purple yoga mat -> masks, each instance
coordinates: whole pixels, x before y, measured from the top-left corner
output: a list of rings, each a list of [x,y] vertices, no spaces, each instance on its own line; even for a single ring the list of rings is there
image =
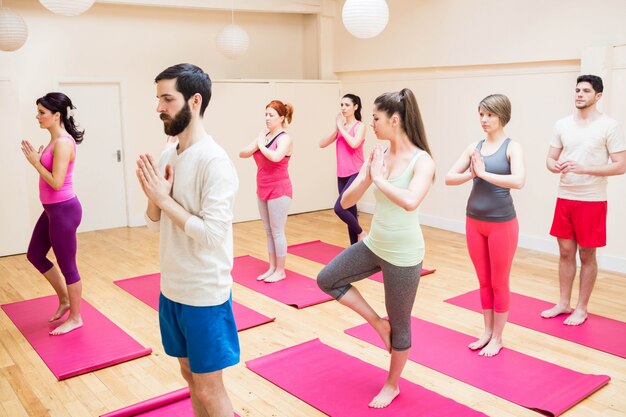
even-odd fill
[[[62,320],[52,323],[48,323],[49,318],[58,306],[58,298],[53,295],[34,299],[2,305],[4,311],[50,369],[57,379],[61,380],[117,364],[150,354],[152,350],[141,345],[83,299],[81,305],[81,314],[84,322],[84,326],[63,335],[52,336],[48,333],[61,324]]]
[[[132,405],[131,405],[118,410],[101,415],[100,417],[194,417],[193,409],[188,388],[184,388]],[[236,413],[234,417],[239,417]]]
[[[335,417],[487,417],[484,414],[404,379],[400,383],[400,394],[387,408],[375,409],[368,407],[369,402],[377,394],[384,383],[387,375],[386,371],[324,344],[318,338],[310,341],[246,362],[248,368],[279,387],[326,414]]]
[[[158,311],[158,303],[160,292],[159,284],[160,274],[150,274],[137,277],[114,281],[115,284],[154,309]],[[238,331],[244,330],[274,321],[276,318],[271,318],[257,312],[243,305],[233,301],[232,307]]]
[[[509,401],[549,416],[558,416],[608,383],[611,378],[605,375],[594,375],[581,373],[505,348],[495,357],[484,357],[466,347],[476,338],[439,325],[411,317],[412,346],[409,358],[413,361]],[[378,335],[367,323],[347,330],[346,333],[382,348],[383,344]]]
[[[257,281],[256,278],[268,269],[268,263],[248,255],[235,257],[232,275],[235,282],[282,303],[293,306],[299,309],[324,302],[332,300],[333,298],[319,289],[315,280],[313,279],[288,270],[286,272],[287,278],[281,281],[273,283],[267,283],[263,281]]]
[[[334,258],[345,249],[345,248],[318,240],[294,245],[288,246],[288,252],[297,256],[326,265]],[[369,278],[379,282],[383,282],[382,272],[378,272],[370,277]],[[421,275],[422,276],[434,273],[436,269],[428,269],[422,268]]]
[[[531,297],[511,292],[510,309],[508,321],[515,324],[537,331],[621,357],[626,359],[626,323],[621,321],[592,314],[588,314],[588,319],[582,324],[578,326],[563,325],[564,315],[544,320],[540,315],[541,311],[551,308],[554,304]],[[475,290],[444,301],[482,314],[480,303],[479,290]]]

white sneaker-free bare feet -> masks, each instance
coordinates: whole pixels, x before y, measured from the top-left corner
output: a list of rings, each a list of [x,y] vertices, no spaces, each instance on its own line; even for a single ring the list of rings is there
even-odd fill
[[[280,281],[286,278],[286,274],[284,270],[280,271],[277,270],[263,280],[267,283],[272,283]]]
[[[385,408],[398,396],[400,392],[399,387],[393,387],[387,384],[385,384],[381,390],[373,399],[368,406],[372,408]]]
[[[563,323],[566,325],[575,326],[579,325],[585,322],[587,318],[587,313],[583,310],[577,309],[573,311],[573,312],[570,316],[565,319]]]
[[[368,234],[368,232],[364,231],[362,231],[357,237],[358,241],[360,241],[364,239]]]
[[[67,311],[69,311],[70,307],[69,303],[65,304],[66,303],[60,303],[55,313],[49,320],[49,322],[53,322],[60,319],[60,318],[64,316]]]
[[[59,326],[50,332],[49,334],[55,336],[62,335],[79,328],[83,326],[82,317],[77,319],[69,319]]]
[[[473,342],[468,345],[468,346],[471,350],[475,350],[480,349],[487,345],[491,339],[492,336],[491,333],[483,333],[483,334],[480,338]]]
[[[270,267],[267,271],[260,275],[255,279],[258,281],[262,281],[264,280],[274,273],[275,269],[274,267]]]
[[[479,356],[492,357],[498,354],[503,346],[502,347],[502,342],[495,339],[496,338],[491,338],[491,339],[487,345],[479,352]]]
[[[568,314],[572,312],[574,310],[570,307],[557,304],[556,305],[549,309],[541,312],[541,317],[546,318],[550,318],[555,317],[562,314]]]

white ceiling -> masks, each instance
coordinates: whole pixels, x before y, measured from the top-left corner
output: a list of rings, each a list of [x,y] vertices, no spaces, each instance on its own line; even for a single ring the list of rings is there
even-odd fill
[[[217,10],[231,10],[231,6],[235,11],[244,12],[285,13],[310,14],[316,14],[321,12],[323,0],[97,0],[98,3],[105,3],[127,5],[158,7],[185,8]]]

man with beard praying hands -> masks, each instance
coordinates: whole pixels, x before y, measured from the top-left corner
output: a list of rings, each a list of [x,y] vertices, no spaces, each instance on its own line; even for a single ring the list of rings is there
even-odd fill
[[[137,161],[137,176],[148,201],[145,219],[149,229],[160,232],[160,258],[161,270],[159,316],[162,343],[167,354],[178,358],[182,375],[189,385],[195,416],[233,417],[233,408],[223,383],[222,370],[239,362],[240,354],[237,330],[232,311],[232,293],[233,239],[232,226],[234,197],[238,187],[238,178],[233,164],[225,152],[204,129],[202,118],[211,96],[211,80],[203,70],[191,64],[178,64],[163,71],[155,78],[158,102],[157,109],[167,135],[178,137],[178,144],[167,148],[161,156],[158,166],[150,154],[142,154]]]

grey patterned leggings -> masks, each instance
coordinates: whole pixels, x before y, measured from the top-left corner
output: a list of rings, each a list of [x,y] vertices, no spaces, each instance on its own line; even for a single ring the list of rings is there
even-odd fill
[[[317,277],[318,286],[325,292],[338,300],[352,288],[351,283],[364,279],[382,270],[384,279],[385,304],[391,327],[391,340],[393,349],[399,351],[406,350],[411,347],[411,333],[410,318],[420,278],[422,262],[417,265],[408,267],[401,267],[393,265],[376,256],[363,242],[359,241],[342,252],[320,271]]]

